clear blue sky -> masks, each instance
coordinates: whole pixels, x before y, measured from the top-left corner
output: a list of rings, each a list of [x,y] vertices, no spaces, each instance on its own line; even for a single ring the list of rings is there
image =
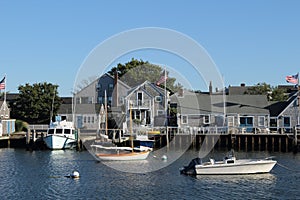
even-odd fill
[[[300,71],[300,1],[255,0],[243,1],[203,1],[199,0],[183,1],[143,1],[139,0],[121,1],[78,1],[74,0],[52,1],[28,1],[0,0],[0,76],[7,75],[7,92],[18,92],[17,87],[26,83],[48,82],[59,85],[60,96],[70,96],[78,69],[91,50],[99,44],[111,36],[130,29],[146,27],[161,27],[175,30],[185,34],[192,38],[205,48],[216,64],[220,72],[225,78],[225,85],[238,85],[242,82],[251,85],[261,82],[266,82],[272,85],[285,84],[285,76],[295,74]],[[175,61],[162,59],[154,54],[144,54],[140,52],[135,56],[156,63],[162,63],[173,66],[179,70],[184,70],[182,66],[175,66]],[[126,62],[131,55],[119,61]],[[207,88],[198,88],[204,90]]]

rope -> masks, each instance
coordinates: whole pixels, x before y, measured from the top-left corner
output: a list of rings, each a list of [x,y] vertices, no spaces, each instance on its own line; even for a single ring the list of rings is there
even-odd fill
[[[277,162],[277,165],[287,170],[295,172],[299,172],[300,174],[300,170],[295,170],[288,167]]]

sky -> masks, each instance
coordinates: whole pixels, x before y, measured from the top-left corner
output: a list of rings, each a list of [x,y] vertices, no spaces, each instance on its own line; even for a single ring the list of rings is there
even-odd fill
[[[71,96],[76,78],[83,64],[94,49],[110,38],[126,31],[148,27],[155,27],[175,31],[188,37],[199,44],[207,53],[213,61],[225,82],[225,86],[236,86],[242,83],[249,85],[265,82],[273,86],[286,84],[285,76],[298,73],[300,69],[300,14],[299,10],[300,1],[267,0],[221,1],[212,0],[208,1],[197,0],[183,1],[168,0],[164,1],[153,0],[149,1],[134,0],[124,1],[104,1],[96,0],[82,1],[76,0],[48,1],[28,0],[24,1],[8,0],[0,0],[0,77],[6,76],[6,91],[12,93],[18,92],[18,87],[27,83],[31,84],[45,82],[59,85],[59,96]],[[193,85],[193,89],[207,90],[206,84],[201,84],[201,78],[195,77],[190,63],[179,56],[156,50],[142,50],[129,53],[116,58],[111,64],[104,67],[108,69],[117,63],[129,62],[132,57],[163,65],[169,66],[177,72],[172,75],[180,74]],[[100,75],[95,72],[95,77]]]

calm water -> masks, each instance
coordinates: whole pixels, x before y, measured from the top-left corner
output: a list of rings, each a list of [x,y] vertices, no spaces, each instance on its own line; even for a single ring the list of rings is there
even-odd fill
[[[0,149],[0,187],[1,191],[0,195],[0,199],[299,199],[300,191],[300,154],[293,155],[292,153],[272,153],[276,158],[279,163],[289,168],[289,169],[284,168],[277,165],[270,174],[251,175],[240,176],[201,176],[193,177],[182,175],[181,176],[178,169],[183,165],[187,165],[189,161],[197,155],[197,151],[189,151],[182,157],[171,165],[156,172],[141,174],[135,174],[120,172],[110,168],[103,164],[95,161],[93,157],[87,151],[81,152],[71,151],[38,151],[30,152],[20,149]],[[249,153],[237,152],[238,157],[242,158],[261,157],[271,156],[265,152],[259,152]],[[80,172],[81,178],[76,180],[64,177],[75,169]],[[215,152],[212,154],[216,158],[221,158],[225,152]]]

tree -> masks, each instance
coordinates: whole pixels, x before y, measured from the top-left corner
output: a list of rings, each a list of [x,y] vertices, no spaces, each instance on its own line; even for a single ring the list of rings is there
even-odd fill
[[[45,83],[36,83],[32,85],[27,83],[25,86],[21,85],[18,87],[19,93],[19,97],[10,105],[11,109],[11,113],[12,117],[25,121],[31,124],[44,124],[50,122],[50,116],[55,116],[61,104],[61,100],[59,96],[57,90],[58,86],[53,84],[44,82]]]
[[[132,60],[131,61],[124,64],[119,63],[117,66],[112,68],[108,73],[113,76],[116,72],[118,73],[118,77],[125,83],[131,87],[134,87],[146,81],[146,80],[153,83],[156,83],[164,73],[164,69],[158,65],[152,64],[147,61],[139,60],[132,58]],[[166,82],[167,87],[170,91],[174,92],[178,91],[179,88],[182,88],[182,85],[178,83],[175,86],[176,78],[172,77],[170,77],[168,71],[167,73],[168,78]]]
[[[284,90],[281,89],[277,87],[273,87],[269,84],[265,83],[259,83],[253,86],[248,88],[245,92],[245,94],[256,95],[267,95],[268,99],[268,100],[275,101],[283,101],[287,100],[287,95],[284,94]]]

